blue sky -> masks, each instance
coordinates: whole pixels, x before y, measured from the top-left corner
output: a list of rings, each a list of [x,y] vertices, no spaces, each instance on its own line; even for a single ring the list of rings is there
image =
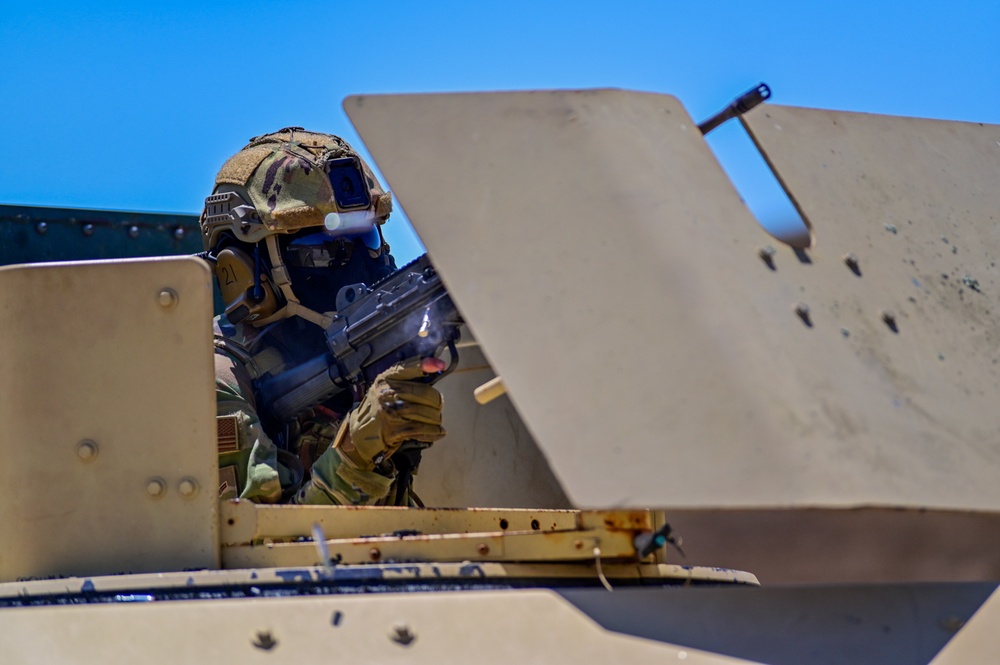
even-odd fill
[[[310,2],[178,2],[169,3],[85,2],[8,3],[0,20],[0,121],[6,145],[0,160],[0,203],[198,213],[219,166],[251,136],[293,124],[344,135],[352,143],[359,142],[340,105],[346,94],[365,93],[616,87],[677,95],[697,121],[703,119],[761,80],[773,87],[773,103],[1000,124],[1000,2],[729,2],[707,3],[633,2]],[[765,223],[778,224],[792,213],[736,123],[732,123],[711,134],[711,145],[750,206]],[[416,240],[395,215],[386,231],[399,259],[406,260],[420,251]]]

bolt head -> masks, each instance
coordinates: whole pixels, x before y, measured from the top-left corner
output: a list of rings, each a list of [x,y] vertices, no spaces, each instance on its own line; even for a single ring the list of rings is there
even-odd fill
[[[128,228],[128,236],[133,239],[138,238],[139,234],[139,230],[138,226],[133,225]]]
[[[83,225],[82,229],[82,233],[86,236],[91,236],[94,232],[94,224],[88,223]]]
[[[96,442],[89,440],[82,440],[77,446],[77,454],[80,459],[85,462],[92,461],[98,455],[98,448]]]
[[[36,232],[40,235],[45,235],[48,230],[48,226],[47,222],[42,221],[37,223],[35,229],[36,227]]]
[[[178,491],[184,498],[190,498],[196,495],[199,489],[199,485],[195,479],[187,477],[180,480],[178,487]]]
[[[146,487],[146,491],[149,496],[153,498],[161,498],[166,492],[167,487],[164,480],[160,478],[152,478],[147,481]]]
[[[182,227],[178,227],[174,229],[173,235],[176,240],[181,240],[185,237],[185,232]]]
[[[490,549],[487,543],[480,543],[477,547],[477,551],[480,555],[484,556],[490,553]]]
[[[160,306],[164,308],[170,308],[176,305],[179,299],[177,294],[173,289],[167,288],[162,288],[157,297],[157,300]]]
[[[370,559],[374,561],[378,561],[381,557],[381,551],[377,548],[370,548],[369,555]]]

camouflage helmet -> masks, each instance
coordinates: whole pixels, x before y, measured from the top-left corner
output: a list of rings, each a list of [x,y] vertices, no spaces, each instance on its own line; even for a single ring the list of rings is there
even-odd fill
[[[307,131],[299,127],[290,127],[251,139],[248,145],[226,161],[216,176],[214,193],[207,198],[200,222],[205,249],[215,248],[223,231],[230,231],[237,240],[253,243],[274,234],[294,233],[304,228],[325,226],[333,231],[344,214],[362,213],[370,223],[383,224],[391,212],[391,195],[383,189],[369,167],[345,140],[335,135]]]
[[[278,236],[320,227],[332,236],[348,237],[364,233],[385,222],[391,211],[391,195],[380,186],[372,171],[348,143],[338,136],[291,127],[250,139],[249,144],[225,162],[216,177],[214,191],[206,200],[200,223],[204,244],[212,260],[229,320],[233,323],[244,321],[259,326],[290,316],[298,316],[325,328],[332,322],[330,314],[307,308],[296,295],[278,243]],[[388,247],[379,233],[379,256],[388,255]],[[268,266],[260,264],[261,240],[267,252]],[[256,246],[252,257],[245,249],[247,244]]]

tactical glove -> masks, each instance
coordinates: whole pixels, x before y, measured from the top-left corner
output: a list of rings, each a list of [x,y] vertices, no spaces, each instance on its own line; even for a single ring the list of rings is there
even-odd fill
[[[378,464],[392,455],[404,441],[411,440],[432,444],[446,435],[442,425],[442,395],[429,384],[413,381],[427,375],[421,367],[421,361],[416,360],[392,367],[377,376],[358,406],[348,414],[334,445],[359,468],[370,471]]]

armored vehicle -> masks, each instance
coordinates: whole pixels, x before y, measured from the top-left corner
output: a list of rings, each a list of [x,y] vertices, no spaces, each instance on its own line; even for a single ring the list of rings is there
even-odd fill
[[[28,264],[0,268],[2,413],[0,647],[14,661],[287,662],[306,657],[368,662],[564,662],[973,663],[996,657],[1000,616],[1000,414],[993,406],[998,385],[1000,127],[760,104],[740,119],[809,227],[805,242],[783,243],[758,226],[705,142],[701,129],[675,97],[618,90],[351,96],[344,107],[416,230],[464,320],[459,367],[440,383],[449,435],[426,452],[415,486],[428,509],[278,506],[219,499],[217,453],[229,434],[213,409],[211,272],[197,257],[170,257]],[[40,212],[24,208],[3,224],[38,243]],[[180,243],[185,220],[145,219]],[[127,235],[135,224],[123,213],[97,229]]]

